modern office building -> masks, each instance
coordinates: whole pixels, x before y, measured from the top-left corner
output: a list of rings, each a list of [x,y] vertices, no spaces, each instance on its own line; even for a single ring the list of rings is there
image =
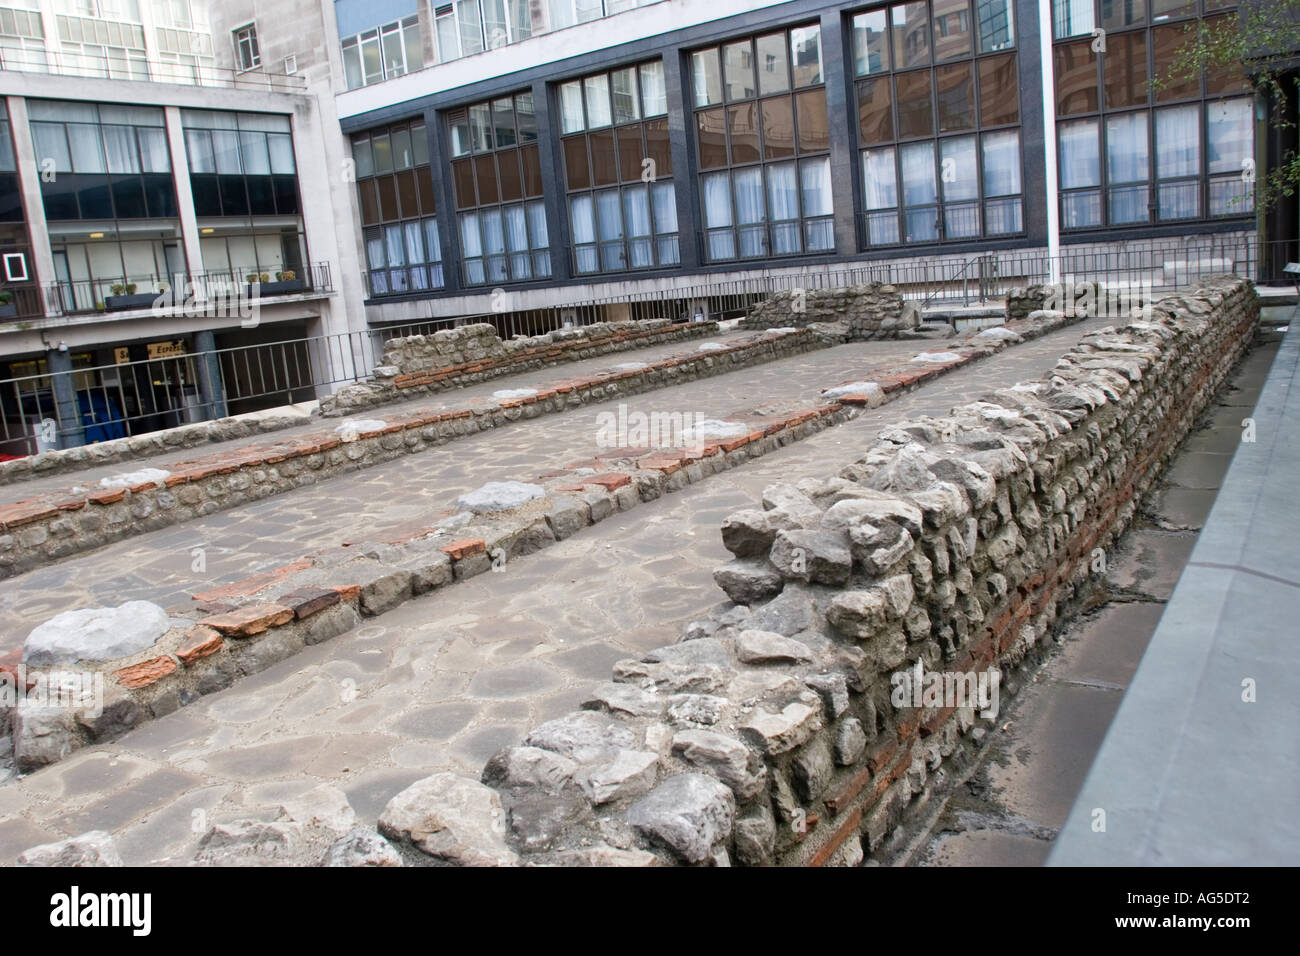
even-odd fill
[[[1152,268],[1190,256],[1252,256],[1252,238],[1294,236],[1294,208],[1258,217],[1253,202],[1257,163],[1287,148],[1241,74],[1166,80],[1179,45],[1239,14],[1233,0],[927,0],[845,3],[810,0],[232,0],[200,10],[196,0],[28,0],[23,8],[0,8],[0,252],[17,324],[0,322],[0,356],[10,377],[149,355],[160,340],[183,355],[298,339],[303,366],[319,363],[314,337],[476,317],[539,316],[558,322],[572,306],[609,319],[633,315],[630,300],[659,301],[672,313],[710,312],[714,291],[774,277],[804,278],[884,263],[947,275],[999,266],[1000,257],[1147,250]],[[251,288],[260,277],[261,320],[256,328],[186,315],[157,296],[183,278],[196,288]],[[305,376],[306,388],[234,388],[254,406],[323,389],[350,373],[334,366]],[[200,360],[191,364],[203,415],[216,413]],[[129,288],[156,296],[151,308],[133,310]]]
[[[1238,14],[1232,0],[922,0],[902,3],[727,0],[461,0],[454,2],[339,0],[319,10],[330,74],[323,82],[351,151],[349,197],[369,325],[600,303],[618,315],[618,299],[650,294],[675,297],[757,275],[815,273],[885,261],[961,262],[1010,250],[1068,253],[1142,248],[1176,261],[1179,246],[1217,244],[1230,259],[1258,230],[1252,178],[1271,134],[1242,73],[1163,82],[1182,43]],[[253,30],[278,42],[268,68],[294,55],[301,71],[306,56],[281,29],[289,3],[241,1],[213,13],[217,34]],[[293,3],[296,36],[315,34],[310,8]],[[216,60],[239,55],[236,41],[216,44]]]

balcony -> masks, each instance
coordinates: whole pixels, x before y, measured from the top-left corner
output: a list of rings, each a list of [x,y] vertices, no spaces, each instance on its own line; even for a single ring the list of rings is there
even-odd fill
[[[236,299],[253,301],[290,296],[302,298],[331,294],[334,290],[330,262],[315,262],[300,270],[258,271],[257,267],[212,271],[187,276],[180,274],[173,276],[144,275],[53,282],[43,286],[46,308],[50,314],[67,315],[148,311],[153,312],[182,313],[188,310],[202,310],[203,303]]]

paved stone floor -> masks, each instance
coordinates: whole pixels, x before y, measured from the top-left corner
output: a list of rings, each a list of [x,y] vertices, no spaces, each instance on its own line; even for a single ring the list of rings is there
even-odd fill
[[[935,821],[927,834],[914,842],[902,859],[930,866],[1039,866],[1045,861],[1056,833],[1064,823],[1194,545],[1234,452],[1242,446],[1242,420],[1251,414],[1277,348],[1278,336],[1265,335],[1204,415],[1171,464],[1158,488],[1148,494],[1137,520],[1108,559],[1108,571],[1095,608],[1068,625],[1056,650],[1009,703],[1004,695],[998,730],[989,737],[975,770],[934,813]]]
[[[652,363],[677,355],[697,355],[699,345],[705,342],[731,343],[754,333],[727,328],[715,336],[649,346],[496,378],[469,386],[421,396],[405,401],[367,409],[350,416],[326,419],[314,418],[309,423],[267,433],[256,437],[206,444],[165,454],[0,486],[0,505],[27,499],[46,492],[61,491],[72,485],[96,484],[102,478],[147,467],[167,469],[170,463],[223,452],[248,443],[282,439],[336,425],[349,419],[383,418],[418,410],[442,410],[461,407],[468,400],[489,398],[499,389],[532,388],[540,390],[546,384],[608,371],[616,365],[628,362]],[[924,343],[912,343],[914,351],[924,347]]]
[[[10,863],[25,847],[98,828],[114,831],[127,863],[183,863],[191,858],[199,836],[212,822],[249,815],[326,781],[345,791],[362,821],[372,822],[389,798],[406,785],[441,768],[477,775],[485,759],[539,722],[572,709],[618,659],[676,640],[685,624],[725,597],[711,580],[712,569],[727,560],[717,529],[728,512],[752,505],[771,482],[831,474],[860,456],[883,425],[912,416],[941,413],[990,389],[1041,375],[1085,333],[1105,323],[1095,319],[1026,343],[946,376],[854,420],[599,524],[536,555],[406,604],[351,633],[305,651],[274,667],[106,744],[82,750],[60,763],[0,787],[0,863]],[[837,349],[697,384],[705,410],[770,399],[780,383],[835,379],[826,363],[841,363],[850,377],[854,353]],[[527,452],[512,447],[537,421],[512,433],[510,450],[457,448],[459,461],[486,461],[488,452],[508,456],[491,464],[509,475],[475,469],[472,484],[496,477],[517,477],[554,447],[541,443]],[[358,480],[384,482],[390,469],[437,461],[433,452],[375,469]],[[31,593],[26,600],[60,606],[82,583],[70,574],[62,597]],[[333,500],[331,508],[351,512],[375,490]],[[387,507],[400,508],[410,491],[400,482],[388,489]],[[471,483],[464,472],[437,491],[439,498]],[[159,566],[183,558],[153,553]]]

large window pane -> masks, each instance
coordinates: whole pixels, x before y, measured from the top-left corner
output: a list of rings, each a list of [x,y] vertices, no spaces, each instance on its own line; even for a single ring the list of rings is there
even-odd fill
[[[865,150],[862,155],[864,195],[865,208],[874,210],[891,208],[897,206],[897,179],[894,147],[889,147],[883,149]]]
[[[1015,41],[1014,18],[1011,0],[975,0],[975,13],[980,37],[979,52],[986,53],[1013,48]]]
[[[1200,167],[1199,109],[1192,105],[1156,111],[1156,159],[1157,177],[1161,179],[1198,176]]]
[[[773,221],[797,219],[799,215],[799,188],[796,176],[796,170],[793,163],[769,165],[766,170],[767,179],[769,219]]]
[[[972,49],[970,16],[968,0],[932,0],[934,57],[936,62],[971,55]]]
[[[800,164],[800,183],[804,217],[823,216],[833,215],[833,201],[831,191],[831,182],[828,156],[804,161]]]
[[[791,99],[787,96],[779,96],[761,101],[763,131],[764,159],[782,159],[795,156],[795,140],[794,117]]]
[[[586,78],[583,83],[586,103],[588,128],[597,128],[610,125],[612,116],[609,95],[608,79],[605,73],[597,76]]]
[[[936,75],[938,114],[938,129],[939,133],[971,129],[975,128],[974,85],[971,63],[959,63],[937,68]]]
[[[582,88],[580,82],[572,81],[561,85],[559,89],[561,107],[562,133],[570,133],[580,131],[584,128]]]
[[[980,120],[985,127],[1019,122],[1019,91],[1015,55],[982,58],[978,62],[980,94]]]
[[[721,102],[722,98],[721,85],[721,75],[717,48],[692,53],[692,61],[693,83],[696,106],[704,106]]]
[[[900,4],[891,8],[892,39],[894,69],[905,69],[930,64],[929,21],[928,4],[924,2]]]
[[[1148,100],[1148,73],[1146,49],[1146,35],[1144,31],[1132,32],[1109,37],[1103,63],[1104,86],[1107,107],[1112,109],[1146,104]]]
[[[1096,111],[1098,107],[1098,63],[1089,40],[1055,46],[1054,62],[1057,98],[1057,113],[1062,116]]]
[[[615,123],[627,123],[640,119],[640,112],[637,88],[637,73],[634,67],[614,71],[610,76],[613,93],[613,111]]]
[[[985,197],[1020,194],[1021,188],[1021,158],[1018,131],[1009,130],[985,134],[982,138],[983,156],[983,180]]]
[[[1147,113],[1137,112],[1108,116],[1106,120],[1107,162],[1108,181],[1113,184],[1146,181],[1148,177]]]
[[[727,108],[731,145],[731,164],[741,164],[755,162],[760,159],[758,121],[757,117],[758,103],[751,102]]]
[[[1054,36],[1058,39],[1075,36],[1090,34],[1095,25],[1095,18],[1093,0],[1053,0],[1053,12]]]
[[[898,119],[899,128],[898,133],[900,138],[934,135],[934,121],[931,94],[931,70],[925,70],[900,74],[895,77],[896,91],[896,99],[899,104],[907,104],[906,108],[900,108]]]
[[[857,15],[853,21],[855,71],[857,75],[868,75],[888,71],[890,67],[887,12],[884,8]]]
[[[785,91],[790,88],[789,69],[789,55],[784,32],[756,38],[759,93],[763,95]]]
[[[796,94],[795,100],[799,147],[801,153],[821,151],[829,149],[829,126],[824,87]]]
[[[750,98],[756,94],[751,45],[749,41],[727,44],[723,49],[727,100]]]
[[[934,144],[929,142],[904,145],[901,149],[901,160],[903,183],[903,197],[905,205],[916,205],[937,202],[935,177]]]
[[[858,86],[859,128],[861,143],[865,145],[894,140],[891,89],[889,78],[862,81]]]
[[[792,58],[793,83],[796,88],[822,83],[820,29],[818,25],[794,29],[790,31]]]

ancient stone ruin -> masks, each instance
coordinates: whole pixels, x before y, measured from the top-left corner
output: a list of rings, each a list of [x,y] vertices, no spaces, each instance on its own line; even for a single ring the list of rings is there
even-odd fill
[[[764,329],[771,327],[801,327],[822,323],[839,323],[845,327],[848,340],[859,340],[893,338],[921,326],[921,313],[912,305],[905,302],[895,286],[881,283],[867,283],[848,287],[810,290],[795,289],[777,292],[752,308],[748,316],[740,322],[743,328]]]

